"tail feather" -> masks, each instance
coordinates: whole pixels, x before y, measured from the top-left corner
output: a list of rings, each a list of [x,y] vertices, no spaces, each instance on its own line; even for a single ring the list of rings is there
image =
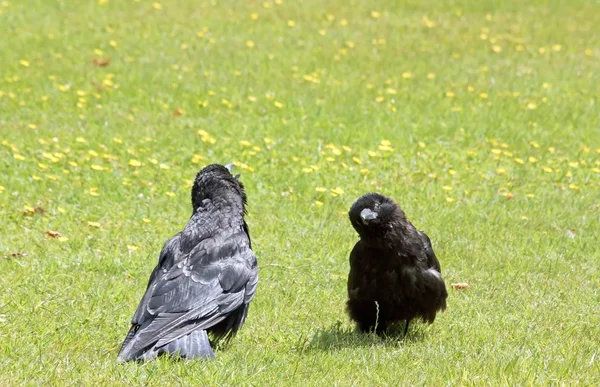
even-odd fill
[[[135,350],[132,344],[135,339],[136,326],[130,330],[118,356],[117,361],[122,362],[133,361],[138,360],[145,361],[153,359],[160,355],[167,354],[188,359],[200,358],[211,359],[215,357],[208,338],[206,330],[197,330],[170,342],[163,346],[157,347],[155,343],[152,347],[141,350]]]

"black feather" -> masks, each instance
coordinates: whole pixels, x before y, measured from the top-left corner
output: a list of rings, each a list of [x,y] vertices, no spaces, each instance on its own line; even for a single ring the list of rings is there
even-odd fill
[[[192,192],[193,213],[184,229],[166,242],[160,254],[158,264],[151,274],[146,291],[132,319],[132,326],[124,341],[118,356],[118,361],[149,360],[164,353],[185,358],[213,358],[214,354],[208,335],[213,336],[213,343],[222,339],[229,340],[236,334],[243,324],[247,315],[249,304],[254,297],[258,281],[257,259],[251,249],[248,227],[244,220],[246,201],[244,187],[224,166],[213,164],[202,169],[196,177]]]
[[[377,193],[370,193],[361,197],[354,203],[349,212],[350,221],[360,237],[350,255],[350,271],[348,281],[348,293],[347,310],[351,319],[356,322],[359,330],[383,333],[390,325],[406,320],[406,329],[411,319],[418,318],[431,324],[435,319],[437,312],[446,308],[447,291],[441,275],[440,265],[431,245],[429,237],[423,232],[416,229],[406,218],[404,213],[393,200]]]

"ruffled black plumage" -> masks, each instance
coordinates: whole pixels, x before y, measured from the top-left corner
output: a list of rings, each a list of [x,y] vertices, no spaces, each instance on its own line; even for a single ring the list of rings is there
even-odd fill
[[[170,354],[185,358],[214,358],[213,346],[218,340],[230,340],[243,325],[248,312],[249,303],[254,297],[258,281],[257,259],[252,251],[248,227],[244,219],[246,196],[243,185],[230,172],[225,166],[214,164],[206,167],[197,174],[192,191],[193,214],[184,229],[166,242],[160,254],[159,261],[152,273],[145,293],[133,317],[130,330],[125,339],[118,356],[118,361],[148,360],[162,354]]]
[[[370,193],[361,197],[354,203],[349,212],[350,221],[360,237],[350,255],[350,271],[348,281],[348,293],[347,310],[351,319],[355,321],[359,330],[381,333],[394,323],[406,321],[405,333],[410,321],[416,317],[431,324],[435,319],[437,312],[446,308],[447,291],[441,275],[440,264],[432,248],[430,239],[425,233],[416,229],[406,218],[404,213],[393,200],[377,193]]]

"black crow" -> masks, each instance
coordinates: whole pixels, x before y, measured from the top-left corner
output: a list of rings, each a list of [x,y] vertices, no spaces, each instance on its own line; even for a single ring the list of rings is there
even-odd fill
[[[404,333],[406,335],[410,321],[415,318],[421,318],[424,322],[433,323],[437,312],[446,308],[447,291],[441,275],[440,264],[433,251],[430,240],[425,233],[416,229],[407,219],[400,207],[391,199],[377,193],[368,193],[358,199],[349,210],[349,218],[360,239],[354,247],[350,255],[350,269],[348,281],[348,293],[347,310],[351,319],[355,321],[359,330],[365,332],[374,331],[379,334],[383,333],[389,326],[397,322],[406,321]]]
[[[225,166],[214,164],[202,169],[197,175],[191,192],[193,213],[185,228],[165,243],[160,254],[158,264],[153,270],[145,293],[133,317],[131,326],[118,355],[118,361],[149,360],[163,354],[169,354],[188,359],[195,358],[215,358],[211,345],[224,338],[227,342],[236,334],[243,324],[247,315],[250,302],[254,297],[258,281],[257,260],[251,248],[248,227],[244,219],[246,196],[242,183],[230,173],[231,165]]]

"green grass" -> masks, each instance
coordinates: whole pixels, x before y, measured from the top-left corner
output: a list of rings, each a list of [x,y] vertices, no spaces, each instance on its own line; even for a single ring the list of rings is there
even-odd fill
[[[160,8],[149,1],[107,1],[25,0],[1,2],[0,156],[0,385],[166,385],[397,385],[600,384],[600,252],[600,132],[598,102],[600,86],[600,7],[597,2],[517,1],[392,2],[354,1],[161,1]],[[189,188],[197,170],[208,163],[237,161],[249,198],[249,225],[260,268],[260,284],[244,330],[211,362],[174,362],[164,358],[147,364],[116,364],[116,355],[164,241],[182,228],[191,212]],[[431,327],[415,323],[407,340],[357,335],[344,311],[348,253],[357,239],[345,213],[358,195],[375,190],[395,198],[413,223],[431,236],[447,283],[468,282],[468,290],[449,290],[448,308]],[[107,67],[94,66],[93,59],[112,59]],[[44,235],[48,229],[60,233],[62,239]]]

